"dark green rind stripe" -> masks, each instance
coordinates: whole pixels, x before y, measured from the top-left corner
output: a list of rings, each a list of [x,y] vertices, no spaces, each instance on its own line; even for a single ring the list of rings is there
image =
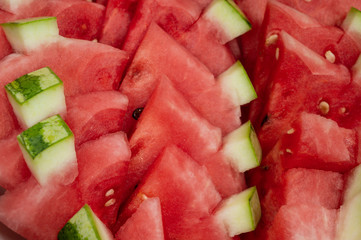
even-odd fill
[[[249,20],[248,19],[241,10],[234,2],[233,0],[226,0],[227,3],[232,7],[235,12],[237,12],[244,21],[249,27],[251,30],[252,26]]]
[[[98,232],[92,215],[92,211],[88,205],[86,204],[71,218],[61,230],[58,235],[58,240],[101,240],[100,236]]]
[[[45,90],[63,84],[63,83],[59,78],[50,68],[46,67],[47,68],[40,69],[33,72],[20,77],[12,82],[6,85],[5,87],[8,93],[20,104],[22,104],[33,97]],[[42,71],[45,69],[49,70],[44,74],[36,74],[40,71]],[[48,78],[49,84],[44,84],[47,80]]]
[[[26,150],[33,159],[44,150],[57,143],[68,138],[68,137],[73,136],[72,132],[65,122],[64,122],[58,114],[54,116],[49,118],[43,121],[36,124],[30,128],[24,131],[17,137],[19,142]]]

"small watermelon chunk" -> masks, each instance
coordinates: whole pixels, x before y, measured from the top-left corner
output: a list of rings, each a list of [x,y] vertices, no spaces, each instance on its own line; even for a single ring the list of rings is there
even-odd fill
[[[115,222],[119,207],[125,198],[124,193],[124,187],[126,179],[126,174],[128,169],[130,156],[130,151],[126,136],[123,132],[116,133],[105,135],[95,140],[84,143],[77,152],[79,172],[79,188],[84,202],[89,204],[89,205],[98,217],[111,229]]]
[[[273,240],[291,240],[306,239],[310,240],[329,239],[334,239],[336,228],[336,222],[338,214],[336,209],[331,210],[319,206],[299,205],[285,205],[281,207],[274,220],[271,227],[268,232],[268,239]]]
[[[164,234],[160,202],[159,198],[155,197],[145,199],[139,206],[136,211],[126,222],[119,230],[116,234],[116,239],[120,240],[125,239],[142,240],[146,239],[153,240],[164,240]]]
[[[67,116],[65,120],[74,133],[76,146],[78,147],[83,143],[90,140],[93,140],[105,134],[116,132],[121,130],[123,126],[123,117],[127,109],[128,101],[127,97],[116,91],[99,91],[75,96],[67,98],[67,108],[68,106]]]
[[[144,196],[150,197],[159,197],[161,206],[165,238],[178,239],[203,239],[199,236],[206,235],[214,236],[209,239],[228,239],[226,230],[218,222],[211,218],[211,214],[215,207],[220,202],[221,198],[214,186],[205,168],[199,165],[185,153],[175,146],[168,146],[159,156],[133,195],[132,200],[127,204],[125,209],[131,210],[123,213],[128,213],[134,211],[144,199]],[[213,223],[206,228],[209,232],[204,232],[204,221],[208,224]],[[127,219],[127,217],[121,214],[120,218]]]
[[[44,187],[39,185],[35,179],[31,177],[28,181],[21,184],[15,189],[11,191],[7,191],[4,195],[0,197],[0,221],[13,230],[25,238],[30,240],[47,239],[57,239],[58,233],[70,218],[81,208],[82,204],[76,182],[70,185],[65,186],[61,185]]]
[[[212,73],[197,59],[179,44],[156,24],[151,24],[134,58],[120,87],[120,91],[129,97],[129,106],[127,115],[128,127],[124,131],[129,131],[135,123],[131,121],[131,115],[135,109],[144,107],[146,103],[162,75],[166,75],[174,84],[174,85],[199,112],[212,124],[221,128],[226,134],[240,125],[240,111],[239,107],[234,107],[229,97],[224,95],[220,86],[216,85],[216,81]]]
[[[21,151],[28,166],[33,175],[42,186],[47,185],[51,185],[55,183],[59,183],[67,185],[72,183],[77,176],[78,175],[77,162],[74,143],[74,136],[73,134],[67,125],[59,115],[55,115],[40,122],[20,133],[17,137]]]

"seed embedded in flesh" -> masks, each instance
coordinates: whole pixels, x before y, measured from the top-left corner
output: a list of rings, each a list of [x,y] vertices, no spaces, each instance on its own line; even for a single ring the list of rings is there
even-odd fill
[[[276,48],[275,55],[276,60],[278,60],[279,56],[279,48]]]
[[[138,120],[139,119],[142,112],[144,108],[138,108],[134,110],[132,116],[135,120]]]
[[[339,107],[339,114],[345,114],[346,112],[346,108],[345,107],[341,107],[340,109]]]
[[[103,205],[106,207],[108,207],[115,204],[116,200],[113,198],[109,200]]]
[[[265,45],[268,46],[269,46],[276,43],[278,39],[278,35],[277,34],[273,34],[269,36],[266,40]]]
[[[326,50],[325,57],[329,62],[334,63],[335,63],[336,58],[334,54],[329,50],[327,52]]]
[[[319,110],[320,108],[321,113],[325,115],[328,114],[328,113],[330,109],[330,108],[329,104],[325,101],[321,101],[319,105]]]
[[[107,197],[108,197],[114,194],[114,189],[111,189],[107,191],[105,195]]]
[[[296,131],[294,130],[296,129],[292,128],[288,130],[287,133],[288,134],[292,134]]]
[[[291,154],[293,153],[292,150],[287,148],[287,149],[284,150],[288,153]]]

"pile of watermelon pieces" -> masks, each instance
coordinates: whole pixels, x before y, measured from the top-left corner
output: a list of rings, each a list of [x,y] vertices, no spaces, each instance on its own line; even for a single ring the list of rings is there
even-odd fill
[[[68,220],[86,203],[114,234],[115,239],[286,239],[341,239],[337,234],[346,200],[347,190],[358,172],[357,167],[360,162],[361,92],[361,61],[357,61],[361,51],[361,36],[341,26],[351,7],[361,9],[361,2],[357,0],[318,1],[314,0],[235,0],[250,22],[253,29],[234,40],[224,42],[219,33],[219,26],[213,26],[201,16],[212,0],[102,0],[91,2],[83,0],[28,0],[14,10],[0,4],[0,23],[40,16],[56,16],[62,39],[25,54],[15,52],[0,28],[0,177],[0,186],[6,190],[0,198],[0,221],[26,239],[56,239],[58,233]],[[3,86],[23,75],[46,66],[50,67],[64,83],[67,111],[65,120],[74,133],[79,175],[71,185],[40,186],[30,172],[19,149],[16,137],[22,130],[10,105]],[[215,214],[222,201],[254,185],[257,187],[262,209],[262,217],[255,231],[238,236],[230,236],[225,226],[219,222]],[[249,120],[252,122],[263,150],[263,158],[260,166],[245,173],[238,172],[222,153],[223,138]],[[232,66],[239,59],[246,69],[258,96],[256,100],[241,108],[219,87],[218,76]]]

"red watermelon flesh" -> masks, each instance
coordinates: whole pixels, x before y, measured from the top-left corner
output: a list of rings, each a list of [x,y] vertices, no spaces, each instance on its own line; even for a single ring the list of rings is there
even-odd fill
[[[73,215],[80,209],[82,205],[76,182],[71,185],[65,186],[61,185],[55,186],[41,187],[34,178],[30,178],[28,181],[23,183],[12,191],[7,191],[4,195],[0,197],[0,221],[19,234],[29,240],[48,239],[57,239],[58,232]]]
[[[274,220],[272,226],[269,230],[267,239],[274,240],[302,240],[306,239],[311,240],[330,240],[334,239],[336,226],[337,215],[337,210],[333,209],[332,210],[317,206],[301,205],[286,205],[281,207]]]
[[[284,175],[284,181],[283,192],[286,204],[299,205],[303,204],[321,206],[330,209],[338,209],[340,205],[343,186],[343,175],[335,172],[311,169],[294,168],[287,171]]]
[[[87,141],[92,140],[109,133],[120,131],[123,126],[123,118],[127,108],[128,100],[126,96],[116,91],[102,91],[98,92],[93,92],[86,94],[79,95],[67,98],[67,112],[66,121],[74,134],[76,147]]]
[[[218,29],[211,23],[206,19],[201,17],[187,30],[182,33],[178,33],[174,35],[175,39],[186,48],[195,56],[216,76],[217,76],[229,68],[235,62],[235,58],[229,48],[225,45],[221,44],[219,39],[216,37],[214,37],[218,35]]]
[[[92,3],[85,1],[59,0],[38,0],[33,2],[30,4],[24,5],[18,9],[15,14],[4,14],[0,15],[0,22],[2,23],[21,19],[44,16],[56,16],[57,18],[60,34],[65,37],[92,40],[97,38],[102,25],[103,18],[105,10],[103,5]]]
[[[332,104],[337,104],[337,100],[333,96],[343,93],[343,89],[350,83],[350,73],[344,66],[332,64],[300,43],[285,32],[280,33],[279,55],[278,64],[269,81],[273,83],[268,87],[269,94],[267,100],[267,104],[263,109],[263,113],[255,124],[256,128],[262,127],[258,134],[264,152],[268,152],[280,136],[290,129],[290,123],[295,120],[300,112],[304,111],[327,116],[328,113],[321,109],[320,104],[328,104],[332,110]]]
[[[159,198],[155,197],[145,199],[139,206],[136,211],[119,230],[116,234],[116,239],[120,240],[124,239],[141,240],[147,239],[152,240],[164,240],[164,234],[160,202]]]
[[[141,115],[134,132],[130,139],[130,144],[132,152],[132,160],[130,166],[130,175],[129,180],[135,184],[140,180],[157,156],[169,142],[175,144],[201,163],[205,162],[207,158],[218,151],[222,143],[221,130],[213,126],[200,116],[183,97],[171,84],[172,83],[164,79],[159,84]]]
[[[267,3],[267,0],[234,0],[247,17],[251,24],[252,29],[238,38],[239,43],[241,50],[242,56],[241,61],[248,73],[251,78],[253,78],[254,68],[256,64],[257,59],[260,53],[258,48],[260,39],[261,26],[263,21]]]
[[[129,166],[130,152],[129,145],[125,134],[121,132],[105,135],[96,140],[90,141],[83,144],[77,152],[79,172],[79,188],[82,195],[83,202],[88,204],[101,220],[110,228],[112,227],[115,222],[119,207],[125,198],[124,193],[124,187],[126,179],[126,174]]]
[[[13,50],[5,35],[5,34],[2,28],[0,28],[0,59],[1,59],[10,54],[13,53]]]
[[[203,64],[165,32],[157,24],[152,24],[143,40],[125,77],[120,87],[120,91],[128,96],[129,100],[129,104],[127,116],[128,125],[124,130],[129,131],[134,124],[130,116],[135,109],[144,107],[148,99],[162,74],[166,75],[174,84],[174,85],[197,110],[212,124],[221,128],[225,134],[236,128],[240,125],[240,109],[235,107],[227,97],[222,94],[219,86],[215,84],[214,77]],[[214,101],[214,104],[209,104],[209,101]],[[208,97],[210,93],[213,97]]]
[[[210,1],[208,0],[196,0],[198,1],[188,0],[181,1],[173,0],[172,1],[166,0],[140,0],[137,7],[134,17],[129,27],[129,29],[122,48],[123,49],[128,52],[131,57],[133,56],[140,43],[145,35],[147,29],[153,21],[160,25],[165,31],[171,34],[176,33],[179,31],[183,31],[193,24],[198,18],[203,8],[205,8]]]
[[[128,31],[128,28],[133,17],[135,13],[135,9],[138,3],[138,0],[125,0],[127,1],[119,0],[109,0],[106,7],[106,11],[103,25],[101,35],[98,42],[104,43],[110,45],[114,47],[120,48]]]
[[[359,9],[361,8],[361,3],[357,0],[336,0],[322,1],[316,0],[312,1],[298,0],[277,0],[289,6],[296,9],[318,20],[320,23],[331,26],[337,25],[341,25],[342,21],[346,16],[350,8],[353,6]]]
[[[27,180],[31,175],[31,173],[27,166],[22,153],[19,147],[18,142],[16,137],[19,132],[15,132],[8,137],[0,140],[0,186],[8,190],[12,190],[19,184]]]
[[[281,140],[281,150],[283,153],[281,156],[282,165],[286,168],[300,167],[343,172],[350,170],[357,165],[356,159],[357,149],[357,143],[356,134],[354,130],[339,127],[335,121],[313,114],[301,113],[296,121],[292,125],[292,132],[284,135]]]
[[[198,164],[186,154],[178,148],[174,146],[168,146],[163,152],[152,166],[134,194],[132,199],[125,208],[136,209],[144,199],[144,195],[148,197],[159,197],[162,210],[163,223],[166,239],[202,239],[199,236],[212,234],[202,232],[202,227],[194,228],[194,226],[204,226],[202,220],[210,218],[212,212],[221,199],[208,175],[206,169]],[[228,239],[222,225],[213,223],[211,228],[206,227],[207,231],[211,230],[215,236],[219,236],[220,229],[223,229],[223,237],[217,239]],[[121,214],[121,219],[127,217]]]

